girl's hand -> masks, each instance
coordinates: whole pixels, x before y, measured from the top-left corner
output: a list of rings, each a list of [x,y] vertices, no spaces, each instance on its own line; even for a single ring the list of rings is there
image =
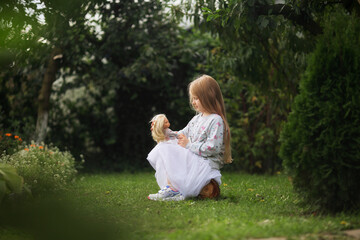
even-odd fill
[[[179,145],[185,148],[186,146],[189,142],[188,138],[183,134],[180,134],[178,137],[178,145]]]

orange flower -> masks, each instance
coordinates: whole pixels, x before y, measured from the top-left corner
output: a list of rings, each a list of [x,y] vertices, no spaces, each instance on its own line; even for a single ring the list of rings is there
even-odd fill
[[[25,151],[29,151],[29,149],[27,148],[24,149]]]
[[[31,144],[30,147],[36,147],[36,145],[35,144]]]
[[[20,137],[15,135],[14,138],[17,139]]]
[[[22,139],[20,138],[17,140],[22,141]]]
[[[43,146],[39,146],[39,149],[44,149],[44,147]]]
[[[9,137],[13,134],[10,133],[6,133],[5,135]]]

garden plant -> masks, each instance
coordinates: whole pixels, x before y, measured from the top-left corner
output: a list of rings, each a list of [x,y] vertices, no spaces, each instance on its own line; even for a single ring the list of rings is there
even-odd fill
[[[338,13],[337,18],[329,20],[326,25],[324,35],[319,38],[315,51],[310,57],[308,67],[300,83],[300,94],[295,98],[291,113],[282,133],[281,139],[282,143],[280,155],[284,160],[284,165],[294,180],[294,187],[305,200],[310,203],[316,203],[320,208],[332,211],[359,209],[360,199],[360,173],[360,150],[359,146],[360,140],[360,87],[359,83],[360,69],[360,40],[359,35],[360,25],[357,17]]]

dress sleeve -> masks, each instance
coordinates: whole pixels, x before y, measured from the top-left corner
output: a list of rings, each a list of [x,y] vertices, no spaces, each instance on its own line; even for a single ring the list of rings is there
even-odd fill
[[[199,155],[205,157],[213,156],[219,154],[223,151],[223,142],[224,128],[224,124],[220,116],[220,119],[214,119],[209,126],[206,132],[206,138],[202,139],[202,140],[187,144],[186,148]]]

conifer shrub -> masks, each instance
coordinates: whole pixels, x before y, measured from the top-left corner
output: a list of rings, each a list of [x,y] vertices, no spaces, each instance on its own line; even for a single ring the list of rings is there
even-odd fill
[[[305,201],[324,210],[335,212],[340,211],[358,209],[360,201],[360,72],[360,22],[358,18],[339,13],[339,16],[333,17],[326,24],[323,35],[318,40],[315,51],[310,56],[307,69],[300,83],[300,93],[295,99],[288,120],[282,131],[280,139],[281,143],[280,154],[284,166],[292,177],[294,188]]]

